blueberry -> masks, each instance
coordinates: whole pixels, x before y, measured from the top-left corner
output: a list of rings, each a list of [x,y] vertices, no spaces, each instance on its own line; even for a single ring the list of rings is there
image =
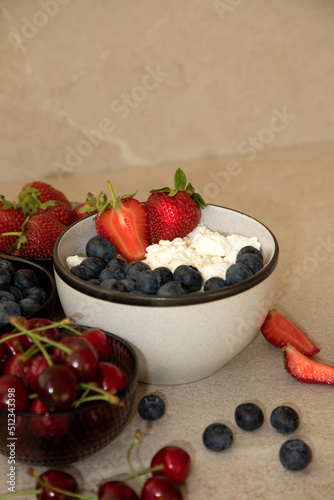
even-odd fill
[[[12,301],[6,301],[4,302],[0,302],[0,325],[8,323],[7,315],[8,316],[12,316],[17,317],[21,315],[21,310],[19,306],[16,302]]]
[[[90,267],[84,266],[80,264],[75,266],[70,269],[70,272],[77,277],[85,281],[96,278],[96,275],[94,271]]]
[[[15,297],[12,293],[7,290],[0,290],[0,301],[2,302],[9,301],[7,300],[16,302],[16,298]]]
[[[6,259],[4,259],[0,258],[0,269],[6,269],[10,274],[13,278],[15,271],[14,267],[12,263]]]
[[[126,261],[123,258],[117,257],[113,259],[112,259],[107,263],[107,267],[111,267],[117,269],[118,269],[121,271],[125,274],[127,273],[128,266]]]
[[[13,284],[23,290],[28,287],[32,286],[36,286],[38,285],[38,281],[37,277],[35,273],[32,269],[26,268],[22,268],[15,271],[13,280]]]
[[[151,269],[149,265],[141,261],[135,261],[128,266],[127,273],[127,277],[132,279],[136,281],[139,274],[141,272],[145,270],[149,270]]]
[[[204,445],[209,449],[213,451],[218,452],[222,451],[230,447],[233,441],[233,433],[229,427],[224,424],[220,423],[213,423],[208,425],[204,431],[202,437]]]
[[[162,417],[165,412],[165,402],[157,395],[151,394],[143,397],[140,401],[138,405],[138,412],[141,417],[145,420],[149,421],[153,421],[158,419]]]
[[[106,264],[104,260],[98,257],[86,257],[81,263],[81,265],[91,268],[95,273],[97,275],[99,275],[104,268],[105,268]]]
[[[252,403],[245,403],[237,406],[235,410],[235,420],[238,426],[243,429],[249,431],[254,430],[262,426],[264,420],[264,416],[262,411],[256,404]]]
[[[118,279],[122,279],[126,276],[125,275],[123,272],[116,268],[112,267],[105,267],[98,276],[101,282],[107,279],[111,279],[113,278]]]
[[[125,278],[121,280],[120,279],[120,283],[124,286],[126,292],[128,292],[136,290],[136,282],[130,278]]]
[[[160,280],[161,286],[168,282],[173,280],[173,275],[172,271],[168,268],[164,266],[160,266],[160,267],[154,269],[155,272],[159,274],[161,281]]]
[[[116,257],[117,253],[115,246],[111,242],[105,238],[99,235],[92,237],[86,244],[85,252],[88,257],[98,257],[107,262]]]
[[[292,408],[288,406],[277,406],[272,412],[270,418],[270,422],[273,427],[280,433],[287,433],[294,432],[298,428],[299,424],[299,416],[297,412]]]
[[[256,248],[252,246],[246,246],[242,248],[241,248],[238,253],[236,258],[236,262],[240,256],[246,254],[252,253],[258,255],[263,261],[263,257],[261,251]]]
[[[9,286],[11,282],[11,278],[12,278],[10,273],[7,269],[1,268],[0,269],[0,287],[1,289],[5,289]]]
[[[310,448],[303,440],[299,439],[292,439],[284,442],[281,447],[279,453],[279,457],[282,464],[286,469],[295,471],[304,469],[312,460],[312,452]]]
[[[90,279],[86,282],[94,284],[99,286],[101,282],[100,281],[98,278],[94,278]]]
[[[205,291],[209,291],[218,289],[222,288],[226,286],[226,281],[223,279],[219,277],[212,277],[205,281],[203,289]]]
[[[136,281],[136,288],[140,291],[149,294],[156,294],[160,286],[160,276],[152,270],[151,269],[145,270],[140,273],[139,274]]]
[[[201,289],[203,283],[203,279],[201,274],[196,267],[189,265],[179,265],[174,271],[173,275],[173,279],[181,283],[188,291],[188,292],[192,292],[197,291]]]
[[[101,281],[100,286],[100,287],[111,290],[124,291],[126,291],[124,286],[121,281],[115,278],[111,278]]]
[[[157,290],[157,294],[160,295],[164,295],[168,296],[179,295],[187,294],[188,292],[183,286],[180,282],[174,281],[169,281],[163,285]]]
[[[32,286],[34,287],[29,287],[24,290],[23,292],[23,296],[24,298],[28,297],[36,299],[40,304],[44,304],[47,301],[48,297],[46,290],[39,286]]]
[[[228,267],[227,271],[226,272],[226,283],[227,285],[231,285],[237,283],[238,283],[252,276],[253,274],[252,270],[247,266],[241,263],[235,263]]]
[[[7,288],[7,291],[13,294],[15,298],[16,303],[17,302],[23,298],[23,294],[21,290],[17,286],[11,285]]]
[[[246,253],[242,255],[237,259],[237,263],[242,263],[249,267],[252,271],[254,274],[261,270],[263,267],[263,260],[257,254],[253,253]]]
[[[28,297],[21,299],[18,303],[21,311],[21,315],[25,317],[36,313],[41,306],[40,302],[34,298],[30,297]]]

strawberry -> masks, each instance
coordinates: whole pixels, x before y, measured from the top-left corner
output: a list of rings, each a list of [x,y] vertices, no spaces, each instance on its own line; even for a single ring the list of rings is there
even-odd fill
[[[268,342],[277,347],[281,348],[289,344],[295,347],[306,356],[312,356],[321,350],[312,342],[300,328],[274,309],[272,309],[268,314],[264,322],[261,327],[261,331]]]
[[[23,227],[22,233],[18,235],[16,246],[23,257],[38,258],[51,258],[53,254],[53,248],[56,241],[60,234],[66,229],[65,225],[53,218],[43,214],[37,214],[32,216],[31,216]]]
[[[24,203],[25,196],[31,194],[37,197],[40,203],[44,203],[51,200],[61,201],[67,205],[71,208],[71,203],[63,193],[52,186],[51,185],[41,181],[35,181],[25,185],[19,195],[19,202]]]
[[[61,201],[51,201],[51,200],[42,204],[41,204],[36,213],[43,214],[53,218],[57,220],[66,226],[68,226],[74,222],[74,218],[72,213],[72,209],[68,205]]]
[[[201,209],[207,206],[202,197],[198,194],[190,183],[187,184],[186,176],[179,167],[174,174],[174,190],[167,187],[150,191],[151,194],[146,201],[145,206],[148,215],[150,244],[158,243],[161,240],[172,240],[177,237],[182,238],[188,234],[198,225],[201,215]]]
[[[93,213],[96,213],[97,211],[96,205],[97,201],[95,197],[90,193],[88,193],[87,198],[85,202],[80,203],[72,209],[72,213],[73,221],[76,221],[81,219]]]
[[[126,259],[132,261],[144,259],[146,248],[149,244],[147,211],[144,206],[137,200],[134,197],[136,193],[117,198],[109,181],[108,184],[112,197],[112,201],[108,202],[105,195],[101,206],[95,219],[95,226],[98,234],[106,238],[114,244],[118,253]]]
[[[16,239],[16,236],[2,236],[3,233],[14,232],[20,231],[21,227],[24,222],[26,218],[23,212],[20,208],[15,208],[13,204],[9,203],[2,197],[0,204],[0,251],[4,252],[8,252],[15,243]]]
[[[289,344],[282,349],[284,365],[289,374],[298,380],[305,383],[312,383],[334,385],[334,366],[322,363],[308,357],[301,353],[298,349]]]

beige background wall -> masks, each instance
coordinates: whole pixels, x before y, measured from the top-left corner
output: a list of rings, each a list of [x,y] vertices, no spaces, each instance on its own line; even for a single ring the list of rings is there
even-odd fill
[[[205,158],[239,154],[249,161],[254,159],[258,151],[334,141],[334,2],[330,0],[0,0],[1,39],[0,44],[1,75],[0,106],[0,163],[1,185],[14,181],[46,178],[56,173],[59,180],[97,170],[114,170],[129,167],[156,166]]]

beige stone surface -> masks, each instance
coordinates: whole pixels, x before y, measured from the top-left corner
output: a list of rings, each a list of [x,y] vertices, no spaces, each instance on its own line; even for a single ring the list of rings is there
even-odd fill
[[[134,408],[128,425],[115,441],[96,454],[67,468],[78,478],[86,494],[96,495],[96,484],[113,477],[127,476],[126,452],[137,429],[142,431],[142,439],[133,452],[133,464],[138,469],[146,468],[156,450],[168,444],[176,444],[185,448],[192,457],[192,472],[183,489],[185,499],[270,500],[303,498],[309,500],[333,498],[332,476],[334,456],[333,387],[325,385],[308,385],[297,381],[285,371],[280,350],[268,344],[260,332],[254,341],[237,357],[212,376],[196,383],[178,386],[157,386],[139,385]],[[250,162],[243,156],[231,156],[182,164],[189,180],[213,203],[230,207],[252,215],[263,222],[275,233],[280,245],[279,274],[274,306],[302,327],[321,349],[314,359],[334,365],[333,309],[334,219],[334,201],[333,196],[334,174],[333,163],[334,143],[319,145],[261,152]],[[123,169],[110,175],[110,171],[84,175],[76,179],[72,176],[50,179],[73,200],[79,200],[89,190],[103,189],[109,176],[120,194],[138,189],[144,200],[150,188],[170,184],[176,165],[167,162],[163,168],[149,167]],[[291,405],[300,413],[300,427],[293,435],[305,440],[313,450],[313,462],[303,471],[293,473],[284,469],[278,459],[279,448],[288,437],[277,433],[269,424],[270,412],[281,403]],[[234,433],[234,443],[230,449],[218,454],[206,450],[202,443],[202,434],[205,427],[216,420],[230,426]],[[257,402],[264,410],[265,422],[259,430],[249,433],[238,429],[234,421],[234,411],[237,404],[248,401]],[[147,424],[137,415],[136,406],[143,395],[153,391],[165,399],[167,410],[162,420]],[[31,486],[33,481],[25,474],[26,466],[16,463],[17,492]],[[6,492],[7,459],[0,456],[0,492]],[[15,196],[19,181],[7,186],[9,195]]]
[[[333,3],[326,0],[283,0],[276,2],[261,0],[93,0],[0,0],[0,57],[1,61],[0,138],[0,172],[2,185],[20,179],[43,178],[55,173],[60,177],[65,173],[75,177],[91,172],[150,166],[157,168],[167,163],[183,162],[239,153],[247,158],[263,150],[326,142],[333,139],[334,131]]]

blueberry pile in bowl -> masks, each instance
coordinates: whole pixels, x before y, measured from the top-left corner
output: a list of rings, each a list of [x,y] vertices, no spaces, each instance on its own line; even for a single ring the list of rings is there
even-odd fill
[[[29,464],[50,465],[60,465],[74,462],[90,455],[109,444],[121,431],[126,424],[131,411],[137,386],[138,362],[135,352],[126,342],[116,336],[102,331],[75,324],[67,319],[55,323],[45,318],[32,318],[17,325],[11,337],[0,340],[1,355],[0,360],[0,453],[9,456],[8,437],[15,443],[15,459]]]
[[[26,259],[14,256],[10,256],[5,254],[0,254],[0,333],[4,333],[13,329],[8,320],[8,316],[31,318],[32,316],[47,317],[52,317],[55,310],[57,295],[56,287],[53,276],[43,267]]]

